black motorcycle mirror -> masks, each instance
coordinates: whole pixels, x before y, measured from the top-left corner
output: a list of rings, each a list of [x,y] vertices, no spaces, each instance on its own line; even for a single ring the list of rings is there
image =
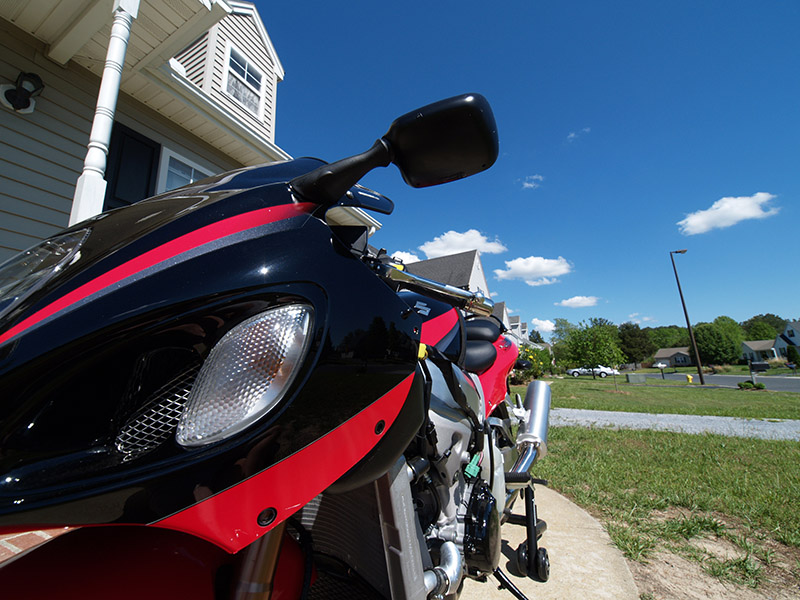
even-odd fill
[[[498,155],[498,141],[496,124],[489,102],[480,94],[464,94],[433,103],[403,115],[394,121],[385,135],[366,152],[325,165],[292,180],[290,184],[293,191],[305,199],[324,205],[350,205],[347,198],[342,199],[346,192],[372,169],[393,163],[398,166],[405,181],[413,187],[425,187],[444,183],[472,175],[487,169],[493,165]],[[360,207],[390,214],[392,207],[380,202],[371,205],[360,194],[358,200],[353,199]]]

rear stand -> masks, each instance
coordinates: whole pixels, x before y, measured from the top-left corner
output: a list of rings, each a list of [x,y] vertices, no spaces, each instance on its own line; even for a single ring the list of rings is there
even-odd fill
[[[512,474],[507,474],[516,483],[524,483],[520,479],[526,476],[528,485],[521,489],[524,501],[525,512],[524,516],[518,515],[509,515],[508,522],[526,527],[527,540],[520,545],[517,550],[517,568],[521,573],[545,583],[549,578],[550,567],[548,554],[546,549],[538,546],[538,541],[547,529],[546,522],[538,518],[534,492],[534,484],[548,486],[547,480],[531,478],[529,474]]]

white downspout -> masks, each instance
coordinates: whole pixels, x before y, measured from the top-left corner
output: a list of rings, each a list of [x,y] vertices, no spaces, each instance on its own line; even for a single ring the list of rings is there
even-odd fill
[[[69,226],[102,212],[107,183],[104,177],[111,134],[120,86],[121,78],[132,22],[138,15],[139,0],[114,0],[112,28],[86,156],[82,173],[77,182],[70,217]]]

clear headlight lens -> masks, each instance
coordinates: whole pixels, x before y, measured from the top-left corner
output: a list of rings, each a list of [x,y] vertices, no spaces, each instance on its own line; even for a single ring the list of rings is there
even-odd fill
[[[291,384],[308,350],[314,310],[305,304],[290,304],[271,309],[253,317],[236,326],[223,337],[211,351],[195,381],[177,429],[176,440],[183,446],[199,446],[221,440],[241,431],[269,412],[280,400]]]
[[[33,247],[16,255],[0,266],[0,318],[27,295],[43,285],[51,277],[75,260],[81,246],[89,234],[89,228],[58,235],[47,239]]]

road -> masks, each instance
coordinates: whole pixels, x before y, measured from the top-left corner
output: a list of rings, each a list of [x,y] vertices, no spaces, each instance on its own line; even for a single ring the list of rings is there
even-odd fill
[[[775,391],[788,391],[800,393],[800,376],[757,376],[756,381],[765,384],[767,389]],[[708,385],[715,385],[735,388],[739,382],[750,379],[750,376],[730,375],[714,375],[704,374],[705,383]],[[686,375],[683,373],[665,373],[665,378],[682,382],[686,380]],[[661,378],[661,373],[648,373],[647,376],[654,378]],[[695,372],[693,375],[695,384],[699,382],[698,376]]]

